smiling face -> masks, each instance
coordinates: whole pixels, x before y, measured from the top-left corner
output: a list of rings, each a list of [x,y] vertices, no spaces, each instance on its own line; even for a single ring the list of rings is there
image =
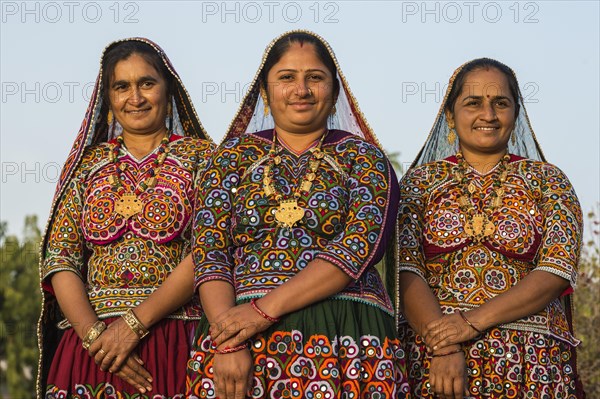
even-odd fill
[[[461,151],[476,154],[497,154],[506,152],[508,142],[515,125],[516,113],[516,104],[510,90],[508,81],[504,73],[495,68],[480,68],[467,74],[461,91],[454,104],[454,112],[446,110],[446,115],[450,125],[454,124],[459,139]]]
[[[267,86],[269,105],[278,132],[285,132],[293,134],[305,134],[312,133],[325,129],[327,120],[334,104],[334,76],[320,59],[313,44],[307,43],[301,44],[294,41],[276,64],[267,73]]]
[[[167,113],[167,83],[155,68],[140,55],[135,53],[127,58],[116,63],[110,82],[108,93],[111,109],[116,119],[122,126],[124,133],[140,135],[156,133],[165,130],[165,121]]]

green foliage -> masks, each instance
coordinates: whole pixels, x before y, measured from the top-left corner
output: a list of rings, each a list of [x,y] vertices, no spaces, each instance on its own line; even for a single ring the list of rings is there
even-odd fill
[[[600,224],[598,212],[589,212],[588,217],[588,228],[587,233],[591,237],[584,245],[579,266],[579,273],[578,286],[574,295],[574,307],[575,331],[576,335],[582,342],[578,349],[578,366],[588,398],[600,398],[600,317],[600,248],[598,240],[600,239]]]
[[[405,170],[400,160],[400,152],[393,152],[387,154],[389,160],[398,178],[399,178],[404,174]]]
[[[1,222],[0,231],[0,357],[7,367],[0,368],[0,380],[8,390],[9,397],[20,398],[34,397],[38,357],[37,342],[37,320],[39,315],[41,302],[39,287],[38,258],[38,251],[40,239],[40,232],[37,226],[37,216],[27,216],[25,222],[25,229],[22,242],[16,236],[5,236],[6,224]]]

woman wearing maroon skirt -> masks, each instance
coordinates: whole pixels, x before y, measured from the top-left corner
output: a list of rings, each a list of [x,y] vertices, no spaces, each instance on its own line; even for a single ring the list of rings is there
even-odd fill
[[[103,52],[100,71],[87,113],[61,175],[42,247],[41,272],[44,301],[39,330],[41,355],[37,394],[48,398],[81,397],[165,398],[184,397],[186,365],[194,330],[201,313],[198,301],[193,299],[193,265],[189,256],[191,225],[196,179],[203,171],[212,146],[195,112],[187,92],[163,51],[155,44],[145,39],[135,38],[112,43]]]

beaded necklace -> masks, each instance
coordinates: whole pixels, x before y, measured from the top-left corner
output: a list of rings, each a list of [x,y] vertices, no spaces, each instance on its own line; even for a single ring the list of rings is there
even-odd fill
[[[124,177],[121,173],[126,170],[127,164],[120,162],[119,153],[124,142],[123,136],[116,137],[117,143],[113,145],[110,154],[110,162],[114,164],[116,173],[108,177],[114,191],[119,195],[119,199],[115,204],[115,211],[120,215],[127,219],[136,214],[142,211],[143,207],[142,203],[138,196],[149,188],[156,186],[156,176],[159,172],[168,155],[167,148],[169,141],[170,134],[168,132],[161,140],[160,146],[157,151],[157,156],[153,161],[153,167],[146,172],[139,184],[135,187],[133,191],[127,191],[123,185],[122,181]]]
[[[275,165],[279,165],[282,161],[281,156],[278,155],[276,130],[273,131],[273,144],[268,154],[269,158],[267,165],[265,165],[263,173],[263,189],[267,197],[273,197],[278,203],[278,207],[274,213],[275,218],[280,226],[290,229],[304,217],[305,209],[298,204],[298,201],[303,194],[307,194],[311,190],[313,182],[316,177],[316,173],[321,162],[325,155],[321,150],[322,144],[327,134],[327,131],[322,135],[317,145],[309,150],[312,156],[308,163],[307,172],[297,186],[291,198],[285,199],[283,195],[276,190],[273,181],[273,169]]]
[[[498,177],[493,183],[493,189],[489,203],[483,207],[482,212],[477,211],[473,203],[473,195],[477,190],[475,184],[466,177],[468,166],[461,152],[455,154],[458,161],[458,166],[455,170],[454,175],[455,180],[459,183],[461,194],[458,200],[459,207],[466,215],[466,223],[464,226],[464,231],[474,242],[478,243],[484,241],[495,232],[496,227],[490,218],[494,211],[501,205],[505,191],[502,185],[506,182],[508,174],[508,163],[510,159],[510,155],[506,154],[503,156],[498,167]]]

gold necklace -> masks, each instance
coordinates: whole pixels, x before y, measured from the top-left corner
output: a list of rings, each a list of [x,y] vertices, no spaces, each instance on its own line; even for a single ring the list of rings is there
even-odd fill
[[[327,132],[323,134],[317,146],[310,149],[312,156],[308,163],[307,172],[297,186],[291,198],[285,199],[283,195],[276,190],[273,181],[273,169],[275,165],[279,165],[283,159],[278,155],[277,144],[277,137],[275,129],[273,135],[273,143],[268,155],[269,160],[263,171],[263,189],[267,197],[273,196],[278,203],[278,207],[274,213],[275,218],[280,226],[290,229],[304,217],[305,209],[297,203],[303,193],[307,193],[311,190],[313,182],[316,177],[316,173],[325,154],[321,151],[321,147]]]
[[[501,205],[504,194],[504,188],[501,186],[506,182],[509,171],[507,166],[510,159],[510,154],[505,154],[502,158],[498,167],[498,179],[494,180],[491,194],[491,198],[487,206],[484,206],[481,212],[478,212],[473,204],[473,195],[477,190],[475,184],[466,177],[468,165],[463,156],[460,152],[455,155],[458,161],[458,165],[454,173],[454,178],[458,182],[461,193],[458,202],[460,208],[466,215],[466,223],[464,226],[464,230],[468,237],[476,243],[484,241],[495,232],[496,227],[490,218],[494,211]]]
[[[108,179],[112,186],[119,196],[119,200],[115,202],[115,212],[123,217],[127,219],[143,210],[143,205],[138,196],[148,188],[153,188],[156,184],[156,177],[162,165],[165,161],[168,153],[167,148],[170,134],[166,134],[163,138],[157,152],[157,156],[153,161],[154,166],[145,173],[149,176],[141,180],[138,186],[132,191],[126,191],[121,181],[124,177],[120,174],[126,169],[127,164],[120,162],[119,153],[124,141],[122,136],[117,137],[117,143],[113,145],[110,154],[110,162],[115,164],[116,174],[108,176]]]

